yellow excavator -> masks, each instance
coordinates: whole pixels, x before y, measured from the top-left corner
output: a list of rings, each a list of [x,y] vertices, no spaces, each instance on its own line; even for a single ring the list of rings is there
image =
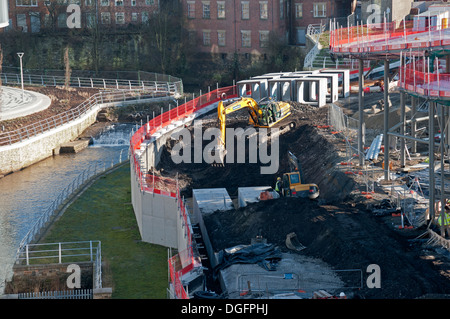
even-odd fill
[[[307,197],[311,199],[315,199],[319,196],[320,192],[318,186],[315,184],[304,184],[303,173],[299,161],[295,155],[288,150],[288,156],[289,164],[291,172],[283,174],[282,179],[282,192],[283,196],[288,197]]]
[[[291,114],[291,106],[289,103],[280,101],[275,101],[270,98],[265,98],[257,103],[253,98],[247,97],[242,97],[237,100],[225,105],[222,100],[218,102],[218,118],[221,134],[219,140],[217,149],[221,155],[222,161],[226,152],[225,147],[226,125],[226,115],[244,108],[247,108],[249,113],[249,125],[259,128],[269,128],[280,122]]]

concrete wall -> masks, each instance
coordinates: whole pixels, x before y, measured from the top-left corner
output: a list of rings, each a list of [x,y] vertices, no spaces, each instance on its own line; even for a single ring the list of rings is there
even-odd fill
[[[179,249],[178,236],[179,232],[177,227],[183,223],[178,221],[179,217],[178,210],[178,204],[176,199],[172,197],[141,191],[138,180],[135,176],[134,171],[134,162],[130,164],[131,173],[131,193],[132,203],[140,234],[143,241],[168,247]],[[181,240],[180,246],[183,242]]]
[[[86,129],[94,123],[95,123],[99,110],[105,107],[121,106],[166,100],[172,97],[164,97],[162,98],[153,98],[98,104],[85,114],[78,119],[51,130],[25,140],[21,142],[10,145],[0,147],[0,176],[8,174],[22,169],[53,155],[55,150],[59,149],[60,145],[76,139]]]
[[[57,149],[62,144],[68,142],[77,138],[82,132],[96,121],[97,112],[101,108],[97,106],[79,119],[61,126],[55,129],[14,144],[0,147],[0,175],[5,175],[9,173],[17,171],[44,159],[53,155],[53,150]]]

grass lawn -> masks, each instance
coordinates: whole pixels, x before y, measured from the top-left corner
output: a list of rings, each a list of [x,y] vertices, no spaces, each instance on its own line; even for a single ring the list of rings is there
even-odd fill
[[[166,299],[166,289],[168,285],[167,262],[168,252],[166,247],[142,242],[131,203],[130,176],[130,165],[126,164],[115,171],[99,179],[74,202],[52,226],[40,243],[48,243],[95,240],[101,241],[103,268],[104,268],[103,287],[113,287],[113,293],[112,298],[132,299]]]

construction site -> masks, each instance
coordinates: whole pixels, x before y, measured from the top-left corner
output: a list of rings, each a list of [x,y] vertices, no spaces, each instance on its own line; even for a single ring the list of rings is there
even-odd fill
[[[447,29],[430,26],[419,31],[404,21],[400,26],[387,23],[342,28],[330,24],[330,51],[335,58],[348,58],[359,62],[358,82],[350,82],[350,70],[330,69],[266,74],[239,82],[235,86],[212,91],[151,120],[136,133],[131,142],[134,155],[131,173],[137,178],[132,184],[133,204],[143,240],[178,248],[177,254],[169,258],[172,298],[313,299],[347,298],[352,299],[386,299],[449,298],[449,253],[450,245],[446,210],[449,186],[448,133],[448,84],[449,62]],[[234,130],[256,128],[255,134],[244,137],[245,153],[240,162],[235,152],[225,154],[232,160],[195,160],[195,153],[214,144],[217,150],[225,147],[224,127]],[[258,139],[258,147],[269,145],[272,152],[279,150],[278,171],[268,174],[261,174],[263,159],[260,150],[257,162],[254,136],[264,128],[280,128],[265,143]],[[381,67],[383,71],[372,77],[363,68],[365,59]],[[203,136],[212,128],[221,129],[221,137],[212,142]],[[187,160],[175,163],[172,156],[180,150],[180,142]],[[274,106],[273,121],[257,117]],[[178,211],[177,219],[167,217],[170,210]],[[281,192],[276,192],[279,177],[282,181]],[[200,131],[195,124],[201,119]],[[177,234],[169,237],[170,229]]]

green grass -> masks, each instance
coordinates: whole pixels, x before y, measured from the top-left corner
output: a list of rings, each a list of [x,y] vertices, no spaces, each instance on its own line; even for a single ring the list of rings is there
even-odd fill
[[[126,164],[115,171],[99,179],[74,202],[52,226],[40,243],[47,243],[96,240],[101,241],[102,257],[104,267],[103,287],[113,287],[113,293],[112,298],[131,299],[165,299],[167,284],[167,248],[142,242],[131,203],[130,176],[130,166]]]

